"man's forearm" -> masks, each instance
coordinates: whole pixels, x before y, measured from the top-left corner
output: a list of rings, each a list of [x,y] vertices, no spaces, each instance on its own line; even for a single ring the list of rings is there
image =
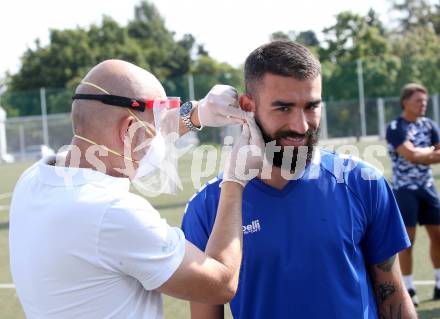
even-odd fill
[[[406,159],[406,160],[415,164],[428,165],[438,163],[440,163],[440,152],[439,145],[427,147],[415,147],[410,141],[406,141],[395,149],[399,155]]]
[[[435,150],[427,152],[419,151],[415,152],[413,156],[412,162],[414,162],[418,164],[427,165],[433,164],[440,163],[440,150]]]
[[[219,262],[226,267],[226,271],[231,277],[234,286],[238,285],[238,277],[242,254],[242,239],[243,235],[242,230],[242,198],[243,186],[234,182],[225,182],[222,186],[218,210],[214,226],[206,247],[205,253]]]
[[[378,309],[380,319],[416,319],[417,317],[416,313],[414,309],[410,300],[406,300],[407,291],[401,285],[397,285],[393,282],[389,282],[383,282],[375,284],[375,290]]]
[[[400,278],[400,272],[398,260],[396,256],[393,257],[382,263],[370,267],[370,275],[376,298],[379,315],[379,319],[416,319],[417,315],[411,300]]]
[[[427,165],[435,164],[440,163],[440,150],[431,150],[427,151],[419,150],[415,150],[410,154],[404,156],[406,160],[416,164]]]

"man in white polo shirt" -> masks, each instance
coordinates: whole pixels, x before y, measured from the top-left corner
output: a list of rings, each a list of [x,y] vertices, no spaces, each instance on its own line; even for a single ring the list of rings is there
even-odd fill
[[[179,298],[212,304],[227,303],[233,296],[237,288],[242,246],[241,205],[244,182],[234,175],[235,162],[240,146],[254,144],[261,147],[262,140],[252,118],[233,107],[237,98],[231,87],[218,87],[215,95],[211,92],[201,103],[192,105],[198,111],[183,113],[178,130],[183,133],[194,127],[223,125],[239,121],[243,123],[243,132],[233,150],[222,188],[217,220],[204,254],[186,240],[181,230],[168,225],[145,199],[129,192],[129,185],[156,142],[152,142],[146,150],[139,150],[139,144],[150,137],[157,142],[157,115],[148,106],[148,101],[166,101],[166,95],[159,81],[150,73],[126,62],[111,59],[94,67],[77,88],[72,110],[74,136],[70,149],[64,157],[55,157],[43,159],[24,172],[15,188],[10,213],[10,257],[11,269],[18,296],[28,318],[162,318],[161,292]],[[262,161],[259,156],[248,158],[244,169],[261,168]],[[146,130],[137,130],[131,138],[132,143],[126,146],[131,127],[142,122]],[[127,169],[127,161],[133,166]]]

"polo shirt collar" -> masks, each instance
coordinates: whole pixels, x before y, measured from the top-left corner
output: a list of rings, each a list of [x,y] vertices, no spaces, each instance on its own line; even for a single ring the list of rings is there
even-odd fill
[[[59,187],[71,187],[89,184],[105,188],[117,188],[121,191],[129,191],[130,183],[129,178],[115,177],[87,168],[65,167],[51,165],[47,164],[55,161],[56,157],[53,155],[42,159],[37,163],[39,171],[39,175],[40,181],[44,184]]]

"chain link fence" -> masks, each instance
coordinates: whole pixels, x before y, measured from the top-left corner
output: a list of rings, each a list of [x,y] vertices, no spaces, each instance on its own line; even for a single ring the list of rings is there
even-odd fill
[[[3,124],[6,146],[2,148],[17,161],[25,161],[37,159],[41,156],[41,146],[45,145],[55,150],[70,143],[72,138],[72,129],[70,113],[59,113],[60,110],[70,110],[72,91],[64,89],[41,89],[31,92],[15,93],[2,97],[0,101],[8,113],[8,103],[21,103],[23,109],[30,110],[37,115],[22,117],[9,114]],[[398,97],[386,97],[388,98],[365,99],[365,117],[361,116],[360,104],[358,100],[335,101],[329,100],[324,103],[321,125],[321,139],[353,137],[362,138],[362,125],[366,128],[366,135],[384,138],[385,134],[386,124],[401,114],[400,102]],[[210,83],[213,79],[198,78],[194,79],[186,78],[179,81],[171,81],[164,83],[170,96],[181,96],[182,101],[202,98],[214,83]],[[224,129],[220,128],[206,128],[197,134],[200,143],[221,144],[225,136],[239,134],[240,128],[236,126]],[[439,94],[433,94],[430,98],[426,116],[433,119],[440,125]],[[206,82],[202,92],[200,84]],[[2,130],[2,123],[0,123],[0,130]],[[0,153],[0,162],[3,155]],[[181,85],[176,87],[175,83]]]

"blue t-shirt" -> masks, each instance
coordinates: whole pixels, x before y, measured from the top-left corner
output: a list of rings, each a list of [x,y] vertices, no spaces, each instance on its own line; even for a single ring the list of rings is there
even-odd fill
[[[376,302],[365,265],[377,264],[410,246],[397,204],[386,181],[375,169],[365,163],[346,159],[333,153],[322,150],[320,164],[310,164],[299,179],[290,181],[282,190],[272,188],[258,179],[250,180],[243,193],[243,257],[238,292],[230,304],[234,318],[266,319],[271,318],[335,318],[339,319],[368,318],[377,318]],[[182,227],[188,240],[204,251],[213,226],[220,196],[219,178],[215,178],[204,186],[188,203]]]
[[[389,123],[387,128],[386,137],[388,145],[388,149],[392,164],[393,175],[392,180],[393,188],[398,189],[404,187],[415,190],[420,187],[430,187],[434,182],[430,165],[416,164],[408,161],[397,153],[396,149],[406,141],[410,141],[415,147],[429,147],[438,144],[440,141],[439,137],[440,135],[438,127],[432,120],[424,117],[419,118],[414,122],[408,122],[401,116]]]

